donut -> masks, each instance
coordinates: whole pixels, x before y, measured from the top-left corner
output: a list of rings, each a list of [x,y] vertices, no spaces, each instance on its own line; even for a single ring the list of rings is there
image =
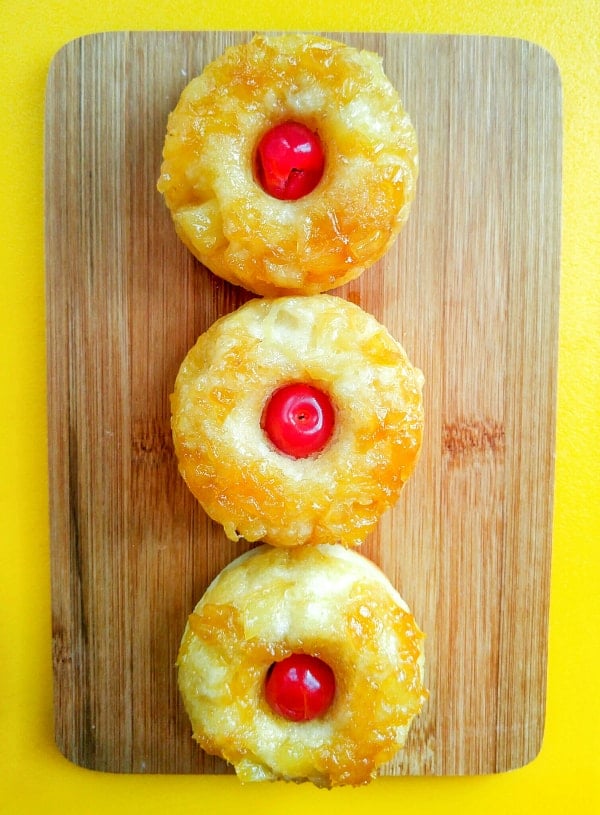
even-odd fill
[[[173,443],[181,476],[209,516],[221,525],[230,540],[261,541],[282,547],[334,542],[353,547],[360,545],[383,513],[395,503],[403,486],[414,469],[420,452],[423,424],[422,373],[411,364],[403,348],[375,318],[355,304],[330,294],[251,299],[235,311],[217,320],[198,339],[181,364],[171,398]]]
[[[383,71],[381,56],[328,39],[309,35],[256,36],[248,43],[232,46],[187,85],[168,120],[158,187],[172,216],[177,233],[198,260],[218,276],[260,295],[311,294],[329,290],[353,279],[385,253],[407,219],[416,188],[418,157],[415,130],[393,86]]]
[[[425,702],[423,636],[403,599],[376,565],[357,552],[337,545],[285,549],[262,545],[238,557],[216,577],[187,620],[177,660],[179,690],[197,742],[209,754],[218,755],[233,765],[241,781],[275,780],[311,781],[319,786],[361,785],[374,778],[379,767],[404,746],[411,723]]]

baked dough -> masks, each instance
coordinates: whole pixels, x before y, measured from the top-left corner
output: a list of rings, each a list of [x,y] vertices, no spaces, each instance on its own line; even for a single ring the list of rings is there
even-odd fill
[[[223,757],[234,766],[241,781],[282,779],[313,782],[319,786],[356,785],[371,781],[380,766],[404,746],[412,719],[420,711],[428,693],[423,684],[423,636],[403,600],[378,567],[358,553],[333,544],[284,550],[264,545],[239,557],[217,576],[188,619],[178,657],[178,683],[196,740],[206,752]],[[292,722],[275,713],[265,701],[264,684],[270,665],[299,652],[311,654],[326,662],[334,671],[336,686],[333,702],[325,714],[309,721]]]
[[[406,220],[415,192],[418,167],[416,134],[394,87],[384,73],[380,56],[331,40],[304,34],[275,37],[257,36],[249,43],[231,47],[188,84],[169,117],[158,186],[172,215],[177,233],[193,254],[215,274],[260,295],[324,292],[354,278],[385,253]],[[270,128],[287,120],[299,121],[318,134],[325,149],[325,173],[313,192],[295,201],[278,200],[265,192],[255,180],[254,157],[258,141]]]
[[[351,302],[328,294],[251,300],[236,311],[215,322],[198,340],[181,365],[172,397],[172,429],[180,473],[209,516],[221,524],[230,540],[262,541],[281,546],[338,542],[351,547],[360,545],[386,509],[392,506],[415,466],[421,446],[423,420],[422,373],[411,364],[404,350],[375,318]],[[265,404],[276,389],[292,382],[307,382],[329,395],[335,411],[334,433],[322,451],[305,458],[294,458],[277,450],[260,425]]]

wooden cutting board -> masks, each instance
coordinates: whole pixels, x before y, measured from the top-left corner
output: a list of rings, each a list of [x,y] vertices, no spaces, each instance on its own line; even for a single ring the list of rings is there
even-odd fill
[[[557,68],[545,50],[519,40],[449,36],[338,34],[339,39],[379,52],[419,131],[421,170],[418,198],[397,244],[378,265],[336,293],[354,300],[388,326],[426,376],[427,429],[419,469],[363,549],[398,586],[426,633],[428,705],[414,725],[406,751],[382,770],[386,775],[493,773],[521,766],[538,754],[544,724],[553,479],[560,229],[561,94]],[[70,42],[55,56],[48,78],[46,133],[46,212],[49,452],[56,742],[67,757],[85,767],[118,772],[223,773],[224,762],[205,756],[193,742],[177,691],[174,663],[185,620],[210,580],[247,546],[230,543],[196,504],[178,475],[170,440],[168,398],[180,363],[197,336],[219,316],[239,306],[250,295],[214,278],[180,245],[156,187],[167,115],[185,84],[227,45],[248,39],[249,32],[105,33]]]

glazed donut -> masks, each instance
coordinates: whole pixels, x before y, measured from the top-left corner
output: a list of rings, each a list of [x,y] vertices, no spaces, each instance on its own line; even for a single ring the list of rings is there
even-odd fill
[[[283,550],[263,545],[234,560],[216,577],[188,619],[178,657],[178,683],[196,740],[205,751],[230,761],[242,781],[281,779],[299,781],[309,780],[320,786],[357,785],[371,781],[380,766],[404,746],[412,719],[419,713],[428,694],[423,684],[423,636],[404,601],[376,565],[358,553],[334,544]],[[308,677],[300,666],[273,680],[274,672],[290,663],[302,666],[307,662],[322,666],[333,678],[321,684],[318,669]]]
[[[395,90],[384,73],[380,56],[334,41],[309,35],[286,35],[277,37],[257,36],[249,43],[228,48],[183,90],[179,102],[169,116],[158,189],[163,195],[178,234],[194,255],[215,274],[260,295],[309,294],[329,290],[354,278],[383,255],[406,221],[415,192],[418,162],[415,131]],[[303,129],[307,139],[292,147],[286,137],[267,149],[266,160],[287,178],[302,176],[301,189],[290,192],[294,200],[282,200],[274,185],[264,188],[264,168],[257,148],[267,134],[290,123]],[[325,166],[297,167],[297,155],[319,149]],[[304,186],[305,173],[315,170],[317,178]],[[292,151],[281,158],[282,145]],[[287,170],[279,169],[280,160],[287,162]]]
[[[284,547],[334,542],[353,547],[360,545],[384,511],[393,505],[417,461],[421,444],[423,420],[422,373],[411,365],[404,350],[375,318],[351,302],[329,294],[250,300],[236,311],[218,320],[202,335],[181,364],[171,399],[173,441],[181,475],[209,516],[222,525],[230,540],[261,541]],[[284,404],[300,392],[299,411]]]

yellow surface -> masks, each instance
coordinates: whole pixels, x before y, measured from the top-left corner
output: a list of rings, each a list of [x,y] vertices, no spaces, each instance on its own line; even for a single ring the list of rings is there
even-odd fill
[[[2,602],[0,633],[0,813],[228,813],[232,812],[341,813],[396,811],[483,813],[600,812],[599,616],[600,510],[598,420],[600,416],[600,64],[600,4],[595,0],[425,0],[408,3],[386,0],[346,4],[328,0],[288,5],[277,0],[180,2],[175,0],[2,0],[0,7],[0,125],[2,153],[0,348],[0,591]],[[234,777],[108,776],[74,767],[54,748],[52,724],[49,564],[47,512],[43,231],[43,108],[45,77],[52,56],[66,41],[91,32],[122,29],[230,29],[369,30],[514,36],[540,43],[554,55],[562,74],[564,101],[564,189],[557,467],[547,723],[543,751],[530,765],[507,774],[488,777],[381,779],[368,788],[325,791],[279,784],[241,787]]]

